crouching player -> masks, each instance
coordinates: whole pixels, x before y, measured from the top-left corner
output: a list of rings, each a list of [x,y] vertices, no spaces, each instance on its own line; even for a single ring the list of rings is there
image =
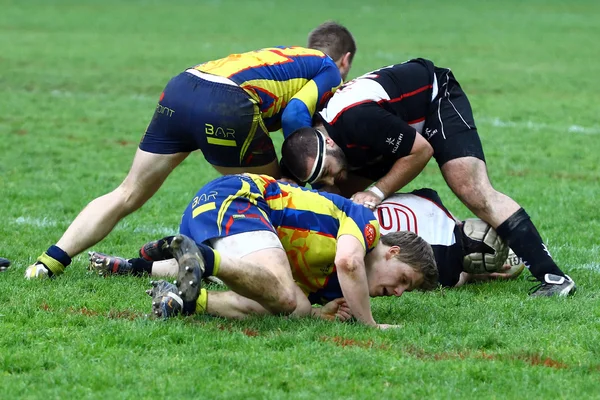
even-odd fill
[[[342,298],[336,303],[346,316],[351,315],[364,324],[384,328],[389,326],[376,323],[371,313],[369,297],[400,295],[405,291],[433,289],[437,286],[438,274],[432,249],[422,238],[411,232],[398,232],[387,235],[380,240],[379,225],[372,211],[340,196],[317,192],[278,182],[267,176],[246,174],[222,177],[211,182],[199,191],[183,214],[179,236],[160,240],[144,248],[143,254],[153,260],[175,258],[178,264],[177,279],[173,285],[164,281],[154,282],[149,294],[153,297],[153,311],[157,316],[168,317],[179,314],[206,313],[218,316],[233,318],[264,314],[306,316],[318,314],[320,309],[313,309],[311,303],[325,303]],[[119,273],[123,270],[149,271],[153,261],[117,262],[111,257],[104,257],[104,264],[110,272]],[[201,278],[215,276],[222,280],[230,290],[213,292],[201,288]]]

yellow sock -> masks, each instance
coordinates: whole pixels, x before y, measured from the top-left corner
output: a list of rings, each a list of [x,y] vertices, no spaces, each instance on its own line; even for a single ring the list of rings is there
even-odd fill
[[[214,257],[214,264],[212,276],[217,276],[220,266],[221,261],[221,257],[219,252],[213,249]]]
[[[206,312],[207,310],[208,294],[207,290],[203,288],[202,290],[201,288],[200,294],[196,302],[196,308],[195,313],[197,314],[201,314]]]

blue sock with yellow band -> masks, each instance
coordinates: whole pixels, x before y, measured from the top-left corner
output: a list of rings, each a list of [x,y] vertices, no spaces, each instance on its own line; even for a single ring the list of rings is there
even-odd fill
[[[63,273],[65,269],[72,261],[70,256],[56,245],[53,245],[48,248],[48,250],[39,257],[38,257],[37,261],[41,263],[47,267],[50,272],[50,276],[55,275],[59,275]]]

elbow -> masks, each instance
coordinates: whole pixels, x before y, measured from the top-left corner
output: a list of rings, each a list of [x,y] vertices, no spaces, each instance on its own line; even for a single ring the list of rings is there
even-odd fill
[[[336,261],[336,267],[338,271],[344,274],[348,275],[352,275],[356,273],[360,267],[362,260],[357,257],[352,256],[348,256]]]

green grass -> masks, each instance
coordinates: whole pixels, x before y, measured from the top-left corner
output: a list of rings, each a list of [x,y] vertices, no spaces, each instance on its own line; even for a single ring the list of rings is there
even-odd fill
[[[0,255],[14,260],[12,269],[0,276],[0,398],[357,398],[600,398],[600,263],[598,199],[600,195],[600,120],[597,106],[600,3],[589,1],[382,1],[380,5],[353,0],[288,2],[220,0],[204,1],[0,1]],[[59,237],[86,202],[116,187],[124,177],[160,93],[169,78],[190,65],[240,51],[281,44],[304,44],[308,31],[328,18],[345,23],[354,33],[359,46],[351,76],[416,56],[433,59],[438,65],[451,67],[472,101],[493,184],[520,202],[530,213],[561,267],[577,281],[580,291],[570,299],[531,299],[526,296],[530,283],[523,277],[514,282],[474,285],[458,290],[406,294],[400,299],[373,299],[374,316],[379,322],[403,324],[402,330],[378,331],[355,325],[263,317],[237,322],[200,316],[164,322],[148,319],[149,299],[144,293],[149,279],[96,277],[85,272],[86,256],[78,256],[65,275],[53,281],[24,281],[24,268]],[[133,254],[141,243],[176,230],[181,213],[199,186],[217,176],[199,154],[190,156],[143,209],[124,220],[95,250],[123,254]],[[465,218],[471,215],[447,189],[434,162],[408,188],[435,187],[452,211]]]

